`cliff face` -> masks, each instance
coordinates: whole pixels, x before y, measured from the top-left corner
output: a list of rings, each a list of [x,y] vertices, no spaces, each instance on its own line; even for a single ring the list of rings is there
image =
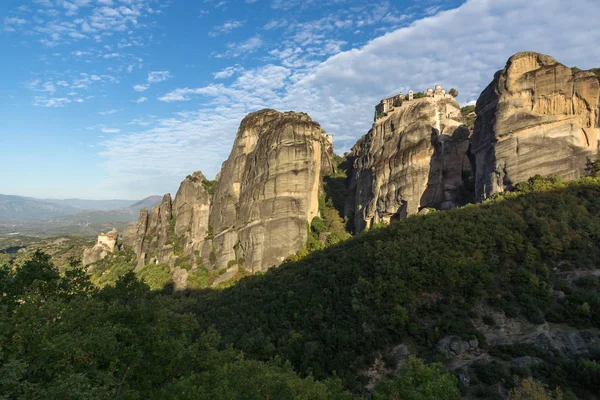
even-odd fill
[[[279,264],[287,257],[299,251],[307,242],[307,224],[319,213],[318,198],[321,178],[332,171],[332,144],[319,125],[303,113],[288,112],[282,113],[272,110],[264,110],[248,115],[241,123],[229,159],[224,162],[213,196],[208,192],[205,178],[199,171],[188,177],[181,184],[174,201],[166,194],[162,202],[150,212],[142,209],[138,223],[124,233],[124,242],[132,248],[138,257],[138,268],[149,262],[174,264],[178,258],[185,257],[193,265],[203,265],[211,269],[231,268],[234,273],[240,264],[252,272],[262,271]]]
[[[548,55],[526,52],[516,54],[509,59],[504,69],[498,72],[477,101],[475,126],[472,141],[472,149],[476,162],[476,200],[483,200],[493,193],[509,189],[515,184],[537,174],[544,175],[554,174],[570,179],[579,178],[584,168],[587,157],[595,157],[598,152],[599,124],[599,83],[594,73],[567,68]]]
[[[145,208],[141,210],[137,223],[127,228],[123,236],[123,242],[134,250],[137,256],[138,262],[137,266],[140,268],[151,258],[153,262],[167,262],[173,247],[170,241],[170,223],[173,215],[172,202],[170,194],[166,194],[159,205],[153,207],[149,213]]]
[[[470,166],[466,155],[469,145],[469,130],[463,126],[460,108],[451,95],[440,95],[406,102],[385,117],[377,120],[369,132],[356,143],[348,157],[353,164],[349,187],[352,195],[346,206],[346,214],[354,218],[354,228],[357,233],[369,227],[374,223],[387,222],[414,214],[427,207],[453,208],[460,202],[463,170],[469,170]]]
[[[174,221],[170,222],[174,225],[174,233],[183,252],[190,255],[192,262],[197,263],[201,261],[203,265],[208,265],[207,259],[208,253],[203,258],[203,252],[208,232],[208,223],[211,201],[211,197],[205,185],[206,179],[202,173],[198,171],[191,175],[187,176],[180,186],[173,203],[173,211]]]
[[[307,241],[307,224],[319,213],[318,204],[319,186],[322,176],[332,171],[332,146],[321,127],[306,114],[292,112],[282,113],[271,110],[264,110],[248,115],[241,123],[229,158],[223,165],[214,197],[215,201],[211,210],[209,223],[214,234],[213,242],[217,267],[221,268],[236,259],[253,272],[265,270],[282,262],[285,258],[301,249]]]

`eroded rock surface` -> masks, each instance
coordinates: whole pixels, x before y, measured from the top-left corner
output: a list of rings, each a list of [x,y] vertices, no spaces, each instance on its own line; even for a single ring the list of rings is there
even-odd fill
[[[307,224],[319,213],[318,204],[319,185],[323,175],[332,172],[332,158],[333,150],[330,140],[320,126],[305,113],[287,112],[283,113],[272,110],[263,110],[249,115],[241,122],[229,159],[223,164],[216,190],[209,223],[214,234],[213,240],[217,267],[222,268],[233,260],[238,261],[253,272],[262,271],[279,264],[287,257],[295,253],[303,247],[307,239]]]
[[[208,222],[211,202],[211,195],[208,191],[206,186],[207,180],[201,172],[197,171],[191,175],[187,176],[180,186],[173,203],[173,212],[174,220],[173,233],[176,235],[178,243],[183,253],[189,255],[193,263],[197,264],[208,265],[208,254],[203,254],[205,244],[209,231],[209,226]]]
[[[461,203],[461,190],[463,186],[463,170],[471,170],[467,155],[470,132],[463,124],[460,108],[452,96],[443,95],[408,101],[390,112],[388,116],[377,120],[368,134],[361,138],[353,148],[348,158],[354,164],[350,182],[350,189],[353,194],[345,213],[354,218],[354,231],[359,232],[377,223],[403,218],[426,208],[452,208]]]
[[[531,52],[522,52],[511,57],[503,70],[499,71],[477,101],[475,126],[472,141],[472,149],[476,162],[476,200],[483,200],[493,193],[509,189],[515,184],[535,175],[557,175],[570,179],[576,179],[583,173],[587,157],[593,158],[597,155],[599,134],[598,114],[600,87],[595,73],[568,68],[549,56]]]
[[[192,263],[202,263],[202,251],[208,231],[208,216],[211,197],[204,186],[205,178],[201,172],[195,172],[184,179],[180,186],[174,202],[169,194],[164,195],[161,204],[152,208],[150,212],[146,209],[141,210],[137,223],[128,227],[123,236],[123,242],[134,250],[138,260],[137,267],[141,268],[148,262],[172,264],[179,258],[183,258]]]
[[[239,264],[252,272],[262,271],[279,264],[287,257],[297,252],[305,245],[307,238],[307,225],[319,212],[318,197],[322,177],[332,171],[333,148],[330,137],[305,113],[263,110],[249,115],[241,122],[230,157],[224,163],[213,195],[209,193],[204,175],[197,171],[182,182],[174,201],[166,194],[162,202],[150,212],[142,209],[138,222],[126,231],[125,242],[136,252],[139,268],[149,262],[168,263],[172,266],[183,257],[194,268],[200,265],[213,269],[237,271]]]

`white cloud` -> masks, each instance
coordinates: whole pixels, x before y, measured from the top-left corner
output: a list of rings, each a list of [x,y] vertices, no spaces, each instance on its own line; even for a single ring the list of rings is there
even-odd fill
[[[265,25],[263,29],[268,30],[278,29],[282,28],[287,27],[289,26],[289,22],[285,19],[280,19],[282,20],[272,20]]]
[[[134,90],[139,92],[146,91],[149,87],[151,85],[145,84],[136,84],[138,85],[134,85],[133,88]]]
[[[103,115],[111,115],[120,112],[121,110],[114,109],[110,109],[110,110],[99,112],[98,113],[98,114]]]
[[[243,71],[243,67],[239,66],[241,65],[237,65],[235,66],[231,66],[224,69],[218,72],[213,74],[216,80],[217,79],[223,79],[228,78],[242,71]]]
[[[14,26],[22,26],[31,21],[32,28],[24,32],[29,36],[38,36],[40,43],[48,47],[53,47],[81,40],[89,39],[100,40],[107,36],[126,35],[138,30],[145,29],[148,25],[144,22],[158,12],[149,6],[155,1],[151,0],[59,0],[54,1],[47,0],[38,0],[34,2],[46,8],[37,9],[37,15],[29,21],[19,17],[4,17],[4,28],[15,30]],[[23,13],[28,11],[21,6],[13,10]]]
[[[15,17],[4,17],[4,23],[8,25],[24,25],[28,23],[26,19]]]
[[[153,84],[162,82],[172,78],[172,76],[169,71],[154,71],[148,73],[147,84],[138,84],[133,86],[134,90],[139,92],[146,91]]]
[[[237,43],[227,43],[227,51],[220,53],[216,53],[213,55],[217,58],[234,58],[250,54],[262,47],[264,43],[262,39],[258,36],[254,36],[244,41]]]
[[[105,128],[101,128],[101,132],[104,133],[109,134],[113,134],[120,133],[121,131],[120,129],[114,128],[107,128],[103,127]]]
[[[137,103],[142,103],[148,101],[148,98],[146,97],[141,97],[135,100],[132,100],[132,102]]]
[[[173,77],[172,76],[169,71],[155,71],[149,73],[148,76],[147,82],[151,84],[161,82],[169,79]]]
[[[334,52],[342,46],[334,38],[296,35],[300,30],[293,29],[290,34],[299,40],[272,51],[266,65],[242,71],[229,83],[175,89],[159,97],[161,101],[184,101],[200,95],[201,107],[195,111],[172,114],[171,118],[158,119],[145,131],[107,139],[103,144],[109,173],[123,185],[133,184],[151,175],[158,188],[173,185],[193,170],[201,169],[209,176],[213,177],[228,154],[240,120],[249,112],[263,108],[290,109],[306,112],[332,134],[338,152],[348,150],[371,126],[374,105],[384,96],[395,91],[422,90],[435,84],[458,88],[460,103],[472,102],[492,79],[495,71],[502,68],[510,55],[522,50],[534,50],[552,55],[565,64],[588,68],[600,66],[600,27],[590,15],[600,15],[600,4],[595,0],[540,0],[533,2],[518,0],[470,0],[459,8],[441,12],[390,32],[352,49],[325,58],[311,57],[301,43],[307,42],[309,48],[320,39],[319,49],[329,45]],[[235,57],[244,54],[240,45],[231,45],[223,56]],[[199,164],[196,149],[206,155]],[[249,47],[256,50],[265,44],[257,37],[260,44]],[[231,72],[226,69],[216,73],[225,77]],[[325,29],[327,24],[312,25]],[[371,22],[365,18],[363,24]]]
[[[72,102],[72,100],[68,98],[64,98],[39,96],[34,96],[34,104],[35,106],[51,108],[56,108],[63,107]]]
[[[230,20],[232,21],[228,21],[221,25],[215,27],[209,32],[209,36],[213,36],[213,37],[229,33],[230,32],[243,26],[244,22],[237,20]]]
[[[199,88],[186,88],[176,89],[160,97],[159,100],[165,102],[186,101],[191,100],[193,95],[203,95],[217,99],[217,103],[228,103],[232,102],[235,104],[242,100],[248,104],[266,104],[265,100],[278,98],[280,89],[284,87],[287,80],[292,71],[284,66],[268,65],[258,69],[246,71],[237,78],[230,88],[223,85],[211,85]]]

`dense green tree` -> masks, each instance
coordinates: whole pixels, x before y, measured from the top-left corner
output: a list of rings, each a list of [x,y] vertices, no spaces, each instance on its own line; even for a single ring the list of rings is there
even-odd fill
[[[385,379],[377,386],[373,394],[373,400],[456,400],[460,399],[460,392],[457,385],[457,380],[454,376],[447,372],[441,364],[433,364],[427,365],[422,360],[415,358],[410,358],[402,367],[399,376]]]
[[[115,285],[99,289],[94,287],[81,269],[67,271],[62,277],[45,254],[37,253],[21,267],[16,269],[5,266],[0,269],[0,399],[28,398],[71,399],[153,399],[176,398],[213,399],[217,398],[242,399],[348,399],[352,396],[343,390],[339,381],[316,382],[311,378],[300,378],[287,363],[278,360],[266,362],[247,360],[238,352],[221,344],[220,336],[213,330],[201,330],[195,317],[182,311],[177,298],[154,293],[131,272],[119,278]]]

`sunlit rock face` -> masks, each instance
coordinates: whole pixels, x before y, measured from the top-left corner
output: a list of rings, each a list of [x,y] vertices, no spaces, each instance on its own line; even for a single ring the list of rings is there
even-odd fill
[[[174,264],[178,258],[184,257],[195,267],[201,265],[210,269],[227,269],[230,274],[237,272],[237,264],[252,272],[259,272],[280,264],[285,258],[296,253],[305,245],[307,238],[307,225],[319,212],[318,202],[320,183],[324,175],[332,172],[333,149],[330,137],[305,113],[264,110],[248,115],[241,123],[229,158],[224,162],[213,194],[209,194],[204,176],[200,171],[188,176],[181,184],[174,201],[166,194],[161,204],[148,211],[142,209],[138,222],[127,230],[124,241],[136,252],[139,267],[149,262]]]
[[[91,248],[84,249],[82,260],[82,265],[85,266],[95,263],[105,258],[110,254],[114,253],[115,250],[118,250],[118,233],[116,229],[113,229],[112,231],[98,235],[97,243]]]
[[[208,265],[208,254],[203,254],[209,231],[208,232],[209,224],[208,223],[212,196],[208,192],[206,185],[207,180],[201,171],[196,171],[192,175],[188,175],[180,185],[173,203],[173,211],[174,221],[171,222],[173,233],[177,236],[178,243],[184,253],[188,254],[194,264]]]
[[[272,110],[264,110],[248,115],[242,122],[236,136],[231,154],[222,167],[211,210],[209,224],[213,233],[213,243],[218,269],[236,259],[252,272],[262,271],[279,264],[287,257],[295,253],[303,247],[307,239],[307,225],[319,212],[318,204],[319,186],[323,175],[331,172],[333,150],[330,140],[320,126],[305,113],[287,112],[283,113]]]
[[[452,96],[445,94],[405,102],[382,118],[377,119],[370,131],[358,141],[347,158],[352,165],[352,169],[349,186],[351,195],[346,204],[346,214],[354,220],[354,231],[359,232],[370,227],[374,224],[402,218],[428,208],[453,208],[460,204],[463,184],[463,171],[470,171],[470,165],[467,156],[470,132],[463,124],[460,108]]]
[[[582,174],[588,157],[593,158],[598,154],[599,124],[599,82],[594,73],[566,67],[549,56],[531,52],[522,52],[511,57],[503,70],[496,73],[494,79],[477,100],[475,125],[471,150],[475,158],[476,179],[475,186],[477,200],[482,200],[496,192],[501,192],[534,175],[557,175],[569,179],[576,179]]]

